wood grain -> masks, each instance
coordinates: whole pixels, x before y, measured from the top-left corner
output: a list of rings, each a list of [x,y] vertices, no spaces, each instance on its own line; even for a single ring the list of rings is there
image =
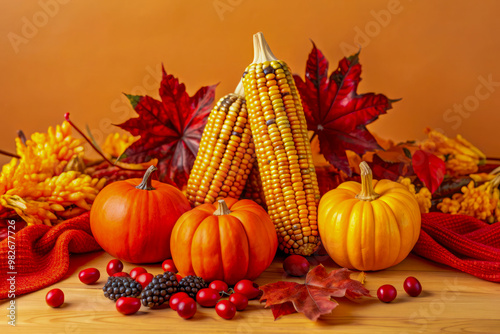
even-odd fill
[[[312,333],[334,331],[338,333],[411,333],[446,332],[500,333],[500,313],[498,305],[500,298],[500,285],[482,280],[411,255],[399,265],[383,271],[366,273],[366,286],[374,296],[378,287],[383,284],[392,284],[398,289],[398,297],[390,304],[381,303],[376,298],[367,298],[358,303],[342,298],[337,300],[340,305],[330,314],[322,317],[316,322],[311,322],[301,314],[292,314],[275,321],[270,311],[254,300],[245,311],[237,313],[236,317],[229,321],[218,317],[213,308],[200,308],[193,319],[183,320],[171,309],[152,310],[142,307],[139,313],[131,316],[124,316],[117,312],[113,302],[104,297],[101,290],[107,278],[105,267],[111,256],[103,252],[72,256],[70,271],[65,279],[50,287],[16,299],[17,311],[16,333],[132,333],[152,331],[175,333],[286,333],[306,331]],[[256,281],[260,285],[280,280],[304,281],[303,279],[286,277],[282,269],[282,258],[278,256],[273,263]],[[417,298],[408,297],[402,287],[403,280],[409,276],[416,276],[423,285],[423,293]],[[65,303],[61,308],[53,309],[45,305],[45,295],[50,289],[58,287],[65,292]],[[87,267],[97,267],[101,272],[101,278],[96,284],[87,286],[78,281],[77,273]],[[332,261],[324,257],[310,259],[315,263],[321,262],[329,269],[338,268]],[[5,319],[0,324],[0,331],[14,332]],[[162,272],[160,265],[147,265],[148,271],[157,274]],[[135,265],[126,263],[125,270],[130,271]],[[6,313],[7,301],[3,300],[0,304]]]

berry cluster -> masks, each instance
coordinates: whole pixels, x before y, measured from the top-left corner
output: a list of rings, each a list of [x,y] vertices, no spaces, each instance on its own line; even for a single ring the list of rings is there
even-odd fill
[[[107,264],[106,271],[109,276],[107,281],[103,288],[104,296],[116,302],[117,311],[125,315],[135,314],[142,305],[152,308],[159,308],[163,305],[168,305],[177,312],[179,316],[185,319],[191,319],[196,313],[198,304],[203,307],[214,307],[218,315],[225,319],[232,319],[238,311],[243,311],[247,306],[250,299],[256,298],[261,294],[258,285],[249,280],[241,280],[231,289],[226,282],[216,280],[207,285],[202,277],[190,275],[182,278],[179,274],[174,274],[177,270],[172,260],[165,260],[162,265],[164,273],[155,276],[142,267],[133,268],[129,273],[123,272],[124,267],[122,262],[115,258]],[[86,268],[79,273],[79,280],[85,284],[94,284],[100,279],[100,271],[96,268]],[[52,289],[46,296],[47,304],[52,307],[60,307],[64,302],[64,293],[59,289]]]
[[[163,274],[156,275],[143,291],[141,295],[141,300],[143,305],[152,308],[158,307],[165,303],[165,302],[169,301],[170,297],[177,292],[179,287],[179,283],[175,274],[171,272],[166,272]]]
[[[199,289],[193,298],[193,292],[182,291],[174,294],[170,300],[170,307],[178,312],[179,316],[186,319],[192,318],[195,314],[197,309],[196,302],[203,307],[215,307],[216,313],[221,317],[228,320],[232,319],[235,315],[237,311],[242,311],[248,306],[248,300],[253,299],[259,296],[260,292],[257,284],[249,280],[241,280],[231,290],[225,282],[219,280],[211,281],[210,286]],[[222,296],[228,296],[230,298],[221,300]]]
[[[130,277],[115,277],[111,276],[103,288],[104,296],[110,299],[115,301],[122,297],[137,297],[141,294],[142,286]]]

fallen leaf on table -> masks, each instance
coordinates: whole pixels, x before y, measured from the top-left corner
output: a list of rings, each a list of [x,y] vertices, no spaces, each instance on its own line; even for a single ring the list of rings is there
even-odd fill
[[[291,302],[287,302],[280,304],[271,306],[271,309],[275,320],[280,317],[286,315],[290,314],[297,313],[293,303]]]
[[[203,130],[213,102],[215,93],[215,85],[202,87],[192,96],[188,95],[184,84],[172,75],[166,73],[162,67],[163,76],[159,91],[161,102],[149,96],[137,96],[127,95],[138,116],[118,125],[123,129],[128,131],[134,136],[141,136],[138,140],[128,147],[122,156],[123,161],[135,163],[141,163],[149,161],[154,158],[158,159],[158,170],[159,180],[173,184],[182,189],[186,184],[197,153]]]
[[[264,285],[259,288],[264,292],[259,302],[266,302],[265,307],[270,307],[273,313],[275,320],[281,316],[297,312],[301,312],[308,318],[313,321],[317,320],[320,315],[330,313],[338,304],[330,298],[335,297],[346,297],[350,299],[360,298],[362,296],[370,296],[368,291],[359,280],[350,279],[351,271],[345,268],[334,270],[328,273],[322,265],[318,265],[307,273],[304,284],[292,282],[281,281]]]
[[[345,151],[350,150],[361,155],[368,151],[381,149],[373,135],[366,129],[366,125],[376,120],[378,116],[386,112],[394,101],[381,94],[368,93],[359,95],[356,91],[361,78],[361,66],[359,62],[359,53],[341,60],[337,68],[328,78],[328,69],[329,63],[322,53],[313,43],[313,48],[308,58],[306,66],[305,81],[299,75],[293,75],[302,100],[308,127],[319,139],[321,152],[329,163],[338,169],[343,171],[350,176],[351,172]]]

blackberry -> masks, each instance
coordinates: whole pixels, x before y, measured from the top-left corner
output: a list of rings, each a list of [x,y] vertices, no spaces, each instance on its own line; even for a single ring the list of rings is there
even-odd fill
[[[165,272],[164,274],[160,274],[155,276],[152,281],[148,284],[141,294],[141,301],[143,305],[151,308],[160,306],[164,303],[169,301],[170,297],[178,291],[178,284],[177,278],[175,274],[171,272]]]
[[[195,300],[198,291],[204,288],[208,288],[208,284],[200,277],[192,275],[190,275],[185,277],[180,280],[178,290],[186,293]]]
[[[103,288],[104,296],[110,299],[115,301],[121,297],[137,297],[141,294],[142,288],[141,284],[140,284],[133,279],[129,277],[108,277],[107,281]]]

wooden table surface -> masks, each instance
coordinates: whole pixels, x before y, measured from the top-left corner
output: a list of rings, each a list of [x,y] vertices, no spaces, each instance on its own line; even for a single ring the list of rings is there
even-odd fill
[[[394,333],[460,332],[477,333],[500,333],[500,284],[485,281],[412,255],[400,264],[383,271],[367,273],[365,285],[375,297],[378,286],[391,283],[398,289],[398,296],[394,302],[387,304],[381,302],[376,298],[365,298],[358,304],[345,299],[338,299],[339,305],[331,314],[321,316],[317,322],[311,322],[301,314],[291,314],[274,321],[271,311],[255,300],[251,302],[246,310],[238,313],[232,320],[224,320],[218,316],[213,308],[203,308],[198,305],[198,311],[192,320],[183,320],[170,308],[153,310],[144,307],[135,315],[125,316],[117,312],[114,303],[103,296],[102,288],[107,278],[105,267],[111,257],[105,251],[81,255],[72,255],[70,270],[64,279],[50,287],[27,295],[16,297],[16,328],[9,326],[5,316],[0,325],[0,331],[10,333],[139,333],[147,332],[176,333],[291,333],[316,332],[357,333]],[[303,279],[286,277],[282,269],[283,258],[278,256],[273,263],[256,281],[260,285],[281,280],[303,281]],[[408,297],[402,287],[403,280],[409,276],[416,276],[423,285],[423,293],[416,298]],[[65,303],[61,308],[54,309],[47,306],[44,299],[47,292],[54,288],[61,288],[65,294]],[[94,266],[101,271],[101,279],[95,285],[83,285],[78,278],[78,271]],[[328,270],[338,268],[331,260],[324,257],[310,260],[322,262]],[[153,274],[163,273],[160,265],[144,266]],[[1,306],[5,313],[8,300],[2,300]],[[125,262],[125,271],[131,270],[134,265]]]

